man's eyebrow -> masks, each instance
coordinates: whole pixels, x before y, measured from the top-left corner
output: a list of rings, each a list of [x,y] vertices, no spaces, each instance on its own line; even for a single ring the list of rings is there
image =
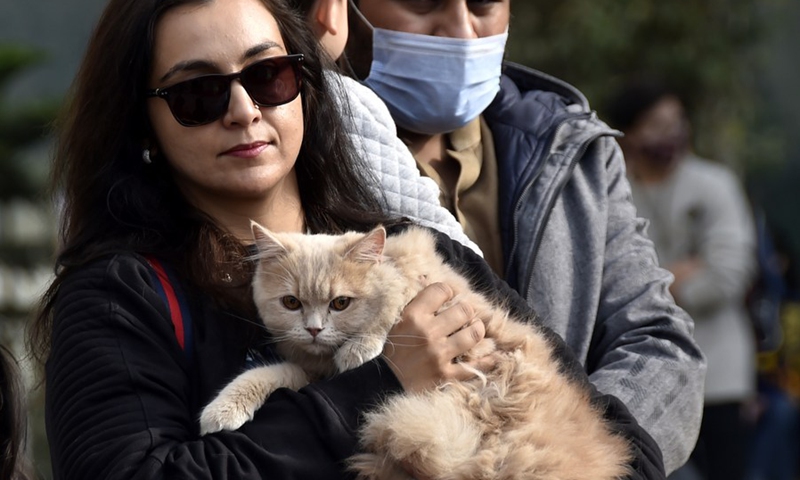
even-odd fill
[[[207,60],[187,60],[176,64],[167,71],[158,81],[164,82],[179,72],[198,70],[212,70],[216,68],[216,64]],[[283,50],[283,47],[277,43],[272,41],[268,41],[252,47],[245,51],[241,58],[243,61],[251,58],[265,51],[275,48]]]

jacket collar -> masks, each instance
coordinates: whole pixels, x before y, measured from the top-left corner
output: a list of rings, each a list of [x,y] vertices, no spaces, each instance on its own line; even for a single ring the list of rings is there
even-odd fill
[[[587,143],[602,135],[612,135],[616,133],[597,120],[584,96],[571,85],[538,71],[511,63],[505,63],[499,94],[483,114],[492,132],[497,156],[499,187],[498,191],[499,211],[512,213],[500,216],[500,227],[506,264],[511,266],[509,255],[517,256],[516,250],[530,251],[529,245],[518,246],[518,238],[530,243],[540,232],[548,215],[547,209],[557,192],[569,177],[577,157]],[[522,209],[530,217],[526,225],[533,228],[520,233],[516,220]],[[506,271],[508,282],[516,287],[515,272],[513,268]],[[529,215],[533,207],[533,218]]]

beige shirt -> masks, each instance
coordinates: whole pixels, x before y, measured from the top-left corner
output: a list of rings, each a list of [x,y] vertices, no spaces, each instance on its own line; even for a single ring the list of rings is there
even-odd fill
[[[448,187],[436,170],[430,165],[417,162],[422,174],[431,178],[439,185],[441,202],[457,219],[466,233],[481,249],[487,262],[498,275],[503,276],[503,257],[500,234],[498,208],[498,180],[496,159],[492,134],[484,120],[480,117],[460,129],[446,135],[446,161],[456,162],[458,166],[458,177],[452,188]]]

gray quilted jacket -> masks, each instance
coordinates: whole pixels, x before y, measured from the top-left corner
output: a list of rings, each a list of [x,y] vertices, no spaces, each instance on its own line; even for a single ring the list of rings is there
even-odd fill
[[[598,390],[619,397],[660,446],[668,473],[684,463],[696,442],[702,410],[705,361],[692,336],[694,323],[686,313],[676,306],[668,290],[672,275],[658,266],[652,243],[644,233],[646,222],[636,216],[625,174],[624,160],[614,137],[617,133],[596,118],[584,97],[571,86],[533,70],[508,63],[501,81],[501,91],[483,115],[493,133],[498,162],[501,228],[507,280],[538,312],[546,325],[562,336],[580,359]],[[361,140],[379,177],[390,211],[415,218],[450,234],[451,227],[442,227],[442,217],[431,217],[417,207],[420,177],[410,162],[403,174],[385,153],[399,148],[395,138],[375,137]],[[382,128],[366,120],[356,136]],[[356,119],[369,113],[360,112],[351,94],[351,115]],[[438,203],[438,190],[434,185],[427,194]],[[388,135],[394,127],[382,130]]]

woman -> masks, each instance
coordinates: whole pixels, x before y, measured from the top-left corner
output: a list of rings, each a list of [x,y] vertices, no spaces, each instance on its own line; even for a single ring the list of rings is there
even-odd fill
[[[296,392],[280,389],[241,429],[199,437],[197,419],[201,408],[256,355],[269,356],[271,349],[257,319],[248,290],[252,264],[247,262],[251,219],[275,231],[339,232],[347,229],[364,230],[386,220],[359,174],[364,168],[354,161],[324,74],[316,41],[279,0],[111,0],[96,30],[75,83],[73,99],[61,128],[54,173],[66,201],[58,275],[45,297],[32,340],[40,358],[46,358],[46,418],[55,478],[277,478],[332,479],[346,477],[344,461],[356,451],[360,414],[394,391],[430,389],[440,382],[470,376],[451,361],[477,343],[485,333],[468,306],[454,306],[432,316],[450,297],[448,286],[430,285],[408,306],[390,336],[424,338],[411,347],[397,343],[379,359]],[[193,325],[192,356],[187,356],[176,340],[167,309],[144,256],[155,257],[175,271],[189,303]],[[596,403],[637,448],[634,469],[651,460],[655,447],[614,398],[596,397]],[[443,253],[478,275],[484,290],[497,288],[478,257],[456,243],[442,242]],[[581,380],[580,368],[564,350],[564,368]],[[474,366],[485,369],[492,365],[486,358]]]

